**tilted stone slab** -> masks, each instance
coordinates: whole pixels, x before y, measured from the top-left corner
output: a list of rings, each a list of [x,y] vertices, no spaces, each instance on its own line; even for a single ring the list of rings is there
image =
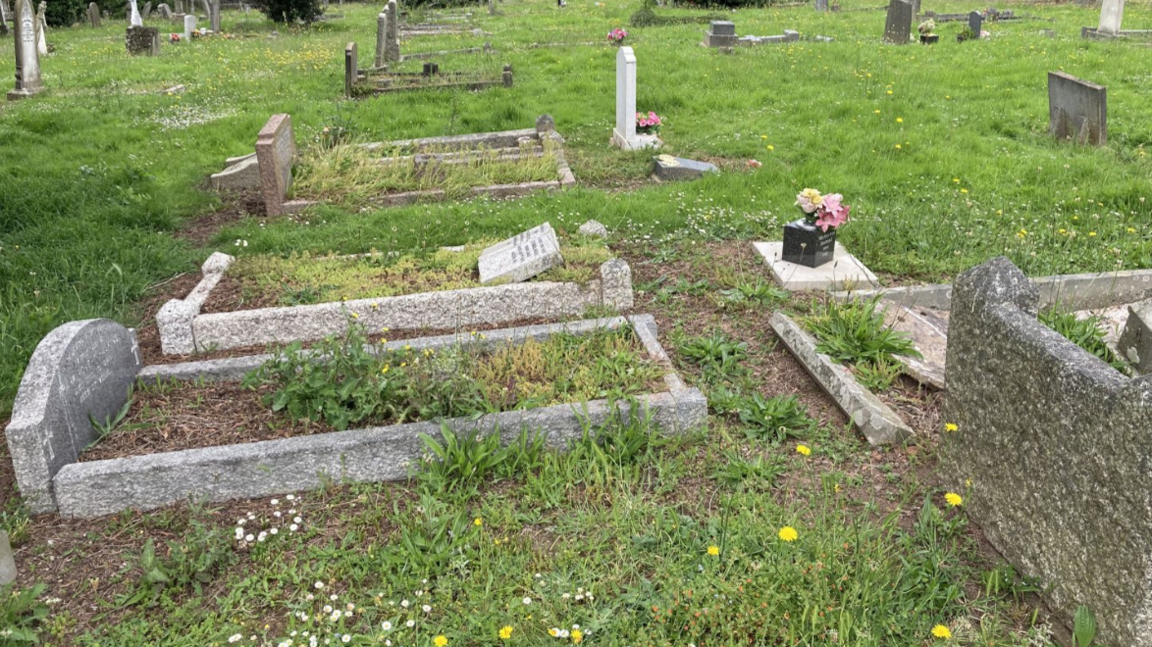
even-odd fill
[[[108,319],[92,319],[67,323],[53,330],[39,343],[25,371],[13,405],[12,417],[5,433],[20,491],[32,513],[52,512],[56,509],[52,488],[52,479],[60,469],[76,460],[79,455],[98,436],[89,418],[103,423],[115,416],[124,405],[140,365],[140,360],[135,333]]]
[[[549,222],[544,223],[484,249],[480,255],[478,263],[480,280],[482,284],[525,281],[552,268],[563,264],[558,237]]]
[[[238,191],[257,190],[261,188],[261,180],[257,155],[253,153],[242,157],[232,162],[222,171],[209,177],[211,185],[216,191]]]
[[[128,508],[145,510],[189,500],[219,501],[262,496],[319,487],[328,481],[353,482],[406,479],[411,464],[427,451],[418,434],[439,435],[442,422],[431,421],[328,433],[226,446],[72,464],[56,475],[55,487],[62,516],[87,517],[111,514]],[[629,403],[603,400],[492,414],[476,418],[453,418],[442,423],[458,432],[500,433],[503,444],[514,441],[523,429],[545,433],[550,446],[561,448],[570,440],[580,437],[587,425],[600,425],[615,417],[642,416],[657,428],[672,433],[682,433],[704,425],[707,417],[707,402],[700,390],[684,386],[656,339],[654,318],[645,315],[628,318],[650,358],[666,368],[665,383],[667,390],[637,397],[635,410]],[[535,335],[578,330],[586,332],[606,327],[620,327],[624,318],[552,326],[550,331],[491,331],[487,336]],[[418,349],[425,344],[421,339],[404,342]]]
[[[1048,89],[1050,113],[1050,122],[1049,133],[1060,139],[1074,139],[1080,144],[1103,145],[1107,143],[1107,87],[1082,80],[1062,72],[1048,72]]]
[[[1089,607],[1097,618],[1100,644],[1148,647],[1152,642],[1146,619],[1152,616],[1152,491],[1148,487],[1148,467],[1152,459],[1152,377],[1128,378],[1038,321],[1039,291],[1007,258],[997,258],[962,274],[955,280],[947,356],[948,383],[942,421],[958,425],[957,432],[945,432],[938,452],[944,485],[965,495],[965,508],[990,543],[1025,577],[1038,579],[1046,602],[1067,625],[1080,604]]]
[[[815,339],[800,327],[798,323],[782,313],[776,311],[770,321],[772,329],[789,350],[865,436],[871,445],[901,444],[912,440],[914,432],[897,414],[864,387],[858,383],[846,367],[831,360],[827,355],[817,352]]]
[[[283,215],[286,211],[284,204],[292,178],[292,170],[296,155],[296,148],[290,114],[278,114],[272,116],[259,133],[255,146],[266,212],[270,216]]]

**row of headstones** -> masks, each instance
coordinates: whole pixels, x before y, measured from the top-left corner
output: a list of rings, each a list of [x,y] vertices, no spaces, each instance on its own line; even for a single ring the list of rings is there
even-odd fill
[[[384,10],[378,14],[375,59],[375,68],[384,68],[388,62],[400,62],[399,19],[399,10],[396,0],[389,0]]]
[[[893,44],[906,44],[910,42],[914,17],[918,9],[910,0],[891,0],[887,12],[884,35],[884,41]],[[968,14],[968,28],[977,38],[982,31],[983,23],[983,14],[977,11],[973,11]]]

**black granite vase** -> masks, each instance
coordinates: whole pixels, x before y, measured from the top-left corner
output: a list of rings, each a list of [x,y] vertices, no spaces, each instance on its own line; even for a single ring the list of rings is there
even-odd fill
[[[836,237],[836,230],[832,227],[826,232],[802,219],[784,225],[782,260],[814,268],[829,262],[833,259]]]
[[[920,42],[923,44],[936,44],[939,40],[939,35],[935,34],[930,34],[926,35],[920,35]]]

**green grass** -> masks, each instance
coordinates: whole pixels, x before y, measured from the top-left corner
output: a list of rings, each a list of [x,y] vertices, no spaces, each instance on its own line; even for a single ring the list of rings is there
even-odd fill
[[[843,242],[873,269],[900,279],[939,280],[995,255],[1006,254],[1030,275],[1152,266],[1152,206],[1146,200],[1152,120],[1145,47],[1079,39],[1079,26],[1096,24],[1098,10],[1071,6],[1016,8],[1038,19],[989,24],[992,40],[959,44],[949,41],[959,24],[941,25],[939,47],[881,45],[884,14],[861,0],[832,15],[784,8],[732,12],[741,34],[778,34],[783,28],[834,36],[837,42],[742,49],[732,56],[697,47],[702,27],[697,24],[630,29],[639,62],[638,106],[668,117],[662,135],[669,153],[733,161],[757,158],[765,165],[755,172],[731,172],[688,185],[647,185],[626,193],[587,188],[511,202],[474,201],[361,212],[325,207],[297,220],[250,219],[222,231],[214,248],[225,250],[236,237],[249,240],[253,252],[407,250],[507,235],[547,217],[568,230],[592,216],[625,236],[777,237],[781,223],[794,217],[793,195],[806,186],[844,193],[856,220],[842,231]],[[563,12],[542,4],[503,3],[500,18],[477,12],[477,23],[491,36],[447,35],[406,40],[403,51],[430,51],[492,42],[499,54],[443,58],[441,70],[474,70],[512,63],[517,86],[478,92],[401,93],[360,101],[342,100],[343,44],[356,39],[366,67],[374,44],[375,7],[347,4],[337,9],[346,17],[305,30],[275,26],[252,15],[225,12],[224,28],[240,37],[164,46],[161,57],[130,58],[123,50],[122,24],[51,30],[55,52],[42,60],[47,93],[0,109],[0,196],[0,368],[0,408],[7,409],[32,348],[50,329],[66,320],[103,315],[131,323],[140,315],[134,304],[149,285],[195,266],[204,256],[170,234],[187,218],[212,210],[217,198],[202,190],[204,177],[222,168],[224,157],[251,152],[256,133],[271,113],[290,112],[305,154],[326,126],[346,128],[351,137],[380,140],[521,128],[545,111],[557,118],[577,179],[594,187],[632,184],[648,174],[646,153],[627,154],[606,147],[613,120],[614,47],[597,43],[641,5],[575,0]],[[1110,144],[1103,148],[1079,148],[1047,137],[1046,73],[1057,68],[1109,87]],[[1126,28],[1152,28],[1152,8],[1137,3],[1126,11]],[[0,47],[0,67],[13,69],[13,52]],[[188,90],[175,96],[158,92],[178,83]],[[952,1],[935,10],[968,10],[970,6]],[[574,43],[566,47],[530,47],[537,43]]]

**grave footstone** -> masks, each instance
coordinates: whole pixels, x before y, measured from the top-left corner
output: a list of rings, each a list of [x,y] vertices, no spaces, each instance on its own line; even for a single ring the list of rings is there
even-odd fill
[[[579,227],[578,232],[581,236],[597,238],[606,238],[610,235],[607,227],[598,221],[590,219]]]
[[[910,41],[913,16],[912,4],[904,0],[892,0],[888,6],[884,37],[884,42],[901,45],[906,44]]]
[[[185,14],[183,19],[184,23],[184,37],[185,41],[190,41],[192,37],[193,32],[195,32],[197,28],[197,19],[195,15]]]
[[[101,21],[100,10],[98,6],[95,2],[91,2],[88,7],[87,13],[92,27],[99,28],[101,27]]]
[[[968,28],[973,34],[975,38],[979,38],[981,34],[982,30],[983,15],[977,11],[971,11],[968,16]]]
[[[278,114],[272,116],[259,133],[255,148],[259,167],[262,189],[267,215],[272,216],[284,214],[284,203],[292,178],[292,169],[296,153],[296,149],[290,114]]]
[[[658,179],[666,181],[687,180],[700,178],[706,173],[718,172],[720,170],[714,164],[676,157],[671,155],[660,155],[653,158],[655,163],[655,174]]]
[[[1074,138],[1081,144],[1103,145],[1107,143],[1107,98],[1106,87],[1085,81],[1061,72],[1048,72],[1048,88],[1050,112],[1050,133],[1059,139]]]
[[[387,19],[386,27],[385,54],[384,59],[388,62],[396,62],[400,61],[399,23],[399,15],[398,6],[395,0],[390,0],[385,11]]]
[[[1121,30],[1124,5],[1124,0],[1103,0],[1101,6],[1101,11],[1098,32],[1112,36],[1118,36]]]
[[[11,547],[8,532],[0,530],[0,588],[12,583],[16,581],[16,569],[13,552]]]
[[[733,47],[737,40],[734,23],[727,21],[711,21],[709,28],[706,32],[704,41],[706,46],[715,48],[722,47]]]
[[[550,223],[546,223],[528,230],[484,250],[479,257],[479,269],[481,284],[522,282],[563,263],[557,236]]]
[[[660,141],[656,135],[641,135],[636,132],[636,85],[637,81],[636,60],[632,47],[627,46],[619,48],[616,59],[616,123],[612,138],[612,144],[626,150],[632,150],[660,146]]]
[[[28,97],[42,90],[43,86],[40,70],[37,40],[36,17],[30,0],[16,0],[16,15],[14,20],[16,56],[15,88],[7,94],[8,101]]]
[[[377,20],[376,45],[374,63],[374,67],[378,69],[385,67],[385,47],[387,36],[387,28],[388,18],[386,12],[379,12]]]

